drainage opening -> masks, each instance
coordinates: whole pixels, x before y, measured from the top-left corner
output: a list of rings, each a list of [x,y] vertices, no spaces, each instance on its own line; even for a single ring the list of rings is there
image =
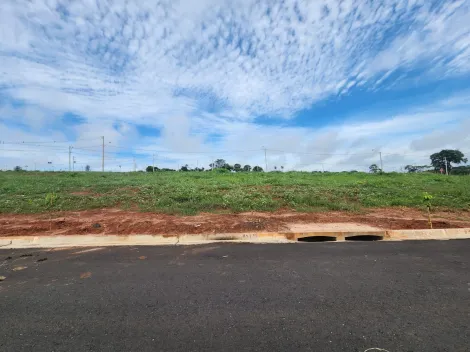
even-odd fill
[[[304,237],[298,238],[298,241],[303,242],[327,242],[336,241],[336,237],[332,236],[310,236],[308,237]]]
[[[230,241],[239,239],[236,237],[238,236],[219,236],[212,238],[213,240],[222,241]]]
[[[376,241],[383,240],[383,236],[375,235],[356,235],[358,236],[353,236],[345,237],[345,240],[348,241]]]

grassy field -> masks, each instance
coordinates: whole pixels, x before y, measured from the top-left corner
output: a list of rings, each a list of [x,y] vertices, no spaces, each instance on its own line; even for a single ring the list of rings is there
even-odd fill
[[[0,172],[0,213],[35,213],[51,211],[79,210],[114,207],[164,213],[189,215],[204,212],[226,213],[248,211],[272,211],[280,209],[288,209],[305,212],[335,210],[360,211],[369,207],[405,206],[423,209],[423,191],[434,195],[433,206],[442,209],[470,210],[470,176],[447,176],[432,174],[393,174],[337,173],[315,174],[305,172],[259,173],[175,172],[139,173],[70,173]]]

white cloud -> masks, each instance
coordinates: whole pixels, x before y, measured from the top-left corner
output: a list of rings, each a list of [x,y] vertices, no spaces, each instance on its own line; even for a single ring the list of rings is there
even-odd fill
[[[182,88],[211,92],[233,110],[247,109],[251,118],[257,114],[273,114],[289,115],[328,95],[346,91],[353,85],[372,84],[381,77],[380,72],[405,68],[419,60],[433,59],[431,70],[438,66],[448,73],[470,70],[469,55],[470,26],[466,19],[470,13],[467,1],[448,1],[438,6],[418,1],[381,1],[354,3],[350,1],[289,1],[282,3],[243,0],[238,2],[205,0],[196,2],[187,0],[157,2],[98,1],[36,0],[26,4],[13,0],[4,0],[0,23],[2,81],[12,85],[9,94],[51,107],[75,110],[87,116],[96,116],[100,110],[107,114],[121,118],[124,114],[131,118],[147,114],[159,117],[162,102],[177,110],[182,101],[172,95],[174,89]],[[407,24],[393,36],[388,33],[401,23]],[[46,96],[58,96],[64,98],[57,102]]]
[[[411,144],[411,148],[417,151],[443,148],[451,146],[458,148],[456,149],[468,148],[468,152],[470,150],[467,146],[470,139],[470,115],[469,118],[449,127],[437,130],[413,140]]]
[[[374,75],[380,72],[390,73],[398,69],[408,70],[419,67],[424,65],[426,71],[442,76],[468,72],[470,68],[470,36],[468,20],[470,13],[470,6],[467,0],[441,2],[440,4],[430,2],[424,6],[425,11],[419,11],[413,18],[413,23],[407,32],[397,37],[382,51],[374,58],[366,71],[367,75]]]
[[[116,171],[121,164],[123,170],[133,170],[134,156],[139,170],[152,163],[152,159],[155,154],[157,166],[174,168],[186,164],[206,167],[217,158],[225,158],[228,162],[265,166],[264,149],[266,147],[268,168],[284,166],[286,170],[294,169],[299,170],[366,170],[371,163],[379,163],[378,151],[382,152],[386,171],[396,171],[408,164],[429,164],[429,155],[443,148],[457,148],[470,155],[470,132],[468,109],[464,108],[443,110],[441,101],[431,106],[421,108],[419,112],[395,115],[378,121],[372,121],[356,116],[355,120],[363,120],[353,124],[345,122],[320,128],[266,126],[243,121],[230,121],[207,113],[202,117],[191,119],[183,117],[164,124],[161,136],[141,138],[133,125],[122,121],[117,127],[111,118],[78,125],[74,129],[77,141],[73,142],[75,154],[80,163],[91,165],[93,170],[101,169],[101,136],[106,135],[106,169]],[[47,167],[47,160],[54,158],[55,165],[68,169],[68,151],[67,135],[58,132],[52,135],[45,133],[26,133],[6,125],[0,125],[0,137],[8,140],[49,142],[54,139],[60,143],[28,146],[4,144],[0,165],[11,168],[19,162],[29,165],[34,162]],[[223,137],[209,143],[203,141],[209,131]],[[22,153],[15,150],[27,148]]]
[[[315,130],[309,128],[255,125],[252,120],[259,115],[289,117],[318,101],[335,94],[347,94],[353,87],[378,88],[393,84],[393,72],[420,69],[421,78],[457,76],[470,73],[470,1],[385,0],[381,1],[324,0],[314,1],[223,0],[135,1],[113,0],[33,0],[29,1],[1,0],[0,11],[0,85],[3,99],[23,101],[26,105],[20,113],[4,113],[0,138],[9,139],[22,133],[17,127],[13,131],[5,119],[12,116],[35,131],[29,137],[46,137],[40,127],[55,122],[62,112],[72,112],[86,118],[85,124],[73,128],[74,138],[105,135],[112,145],[129,148],[141,146],[175,153],[194,151],[215,154],[214,143],[206,143],[213,133],[222,135],[219,148],[231,150],[259,150],[263,145],[272,151],[269,156],[273,163],[308,167],[314,163],[346,163],[340,154],[336,159],[306,154],[302,157],[273,152],[278,150],[348,154],[350,146],[365,151],[393,146],[390,135],[407,133],[417,139],[411,147],[425,150],[428,142],[419,141],[429,129],[468,118],[468,106],[460,102],[461,109],[457,112],[452,101],[442,103],[446,109],[409,112],[374,121],[352,122]],[[162,129],[162,137],[141,139],[133,124],[144,124]],[[203,99],[215,101],[217,114],[200,105]],[[254,163],[264,164],[261,151],[258,156],[240,155]],[[405,152],[410,148],[404,136],[396,142],[407,146],[399,149]]]

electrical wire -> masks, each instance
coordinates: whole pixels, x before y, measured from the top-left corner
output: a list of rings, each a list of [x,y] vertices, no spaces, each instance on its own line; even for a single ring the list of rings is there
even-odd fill
[[[56,140],[50,141],[25,141],[17,142],[19,141],[14,142],[6,141],[0,141],[0,144],[60,144],[64,143],[71,144],[76,143],[76,141],[90,141],[94,140],[101,139],[101,137],[97,137],[95,138],[76,139],[74,142],[68,141],[54,141]]]

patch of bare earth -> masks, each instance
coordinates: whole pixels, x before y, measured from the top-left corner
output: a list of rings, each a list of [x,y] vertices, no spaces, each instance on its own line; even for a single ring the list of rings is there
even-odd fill
[[[260,212],[254,212],[235,214],[203,214],[195,216],[181,216],[110,209],[28,215],[12,214],[0,214],[0,236],[16,236],[102,234],[128,235],[133,234],[158,234],[165,235],[213,233],[266,232],[296,232],[320,230],[328,231],[382,229],[423,229],[428,228],[426,214],[416,209],[402,208],[389,208],[385,209],[372,209],[363,214],[340,212],[300,213],[284,211],[266,213]],[[438,212],[433,215],[433,228],[459,228],[470,227],[470,212],[454,211],[452,212]]]
[[[82,196],[93,195],[93,192],[89,191],[76,191],[74,192],[70,192],[71,195],[78,196]]]
[[[101,194],[91,191],[93,190],[87,189],[82,189],[82,190],[71,192],[68,194],[75,196],[89,196],[100,197],[101,195]]]

